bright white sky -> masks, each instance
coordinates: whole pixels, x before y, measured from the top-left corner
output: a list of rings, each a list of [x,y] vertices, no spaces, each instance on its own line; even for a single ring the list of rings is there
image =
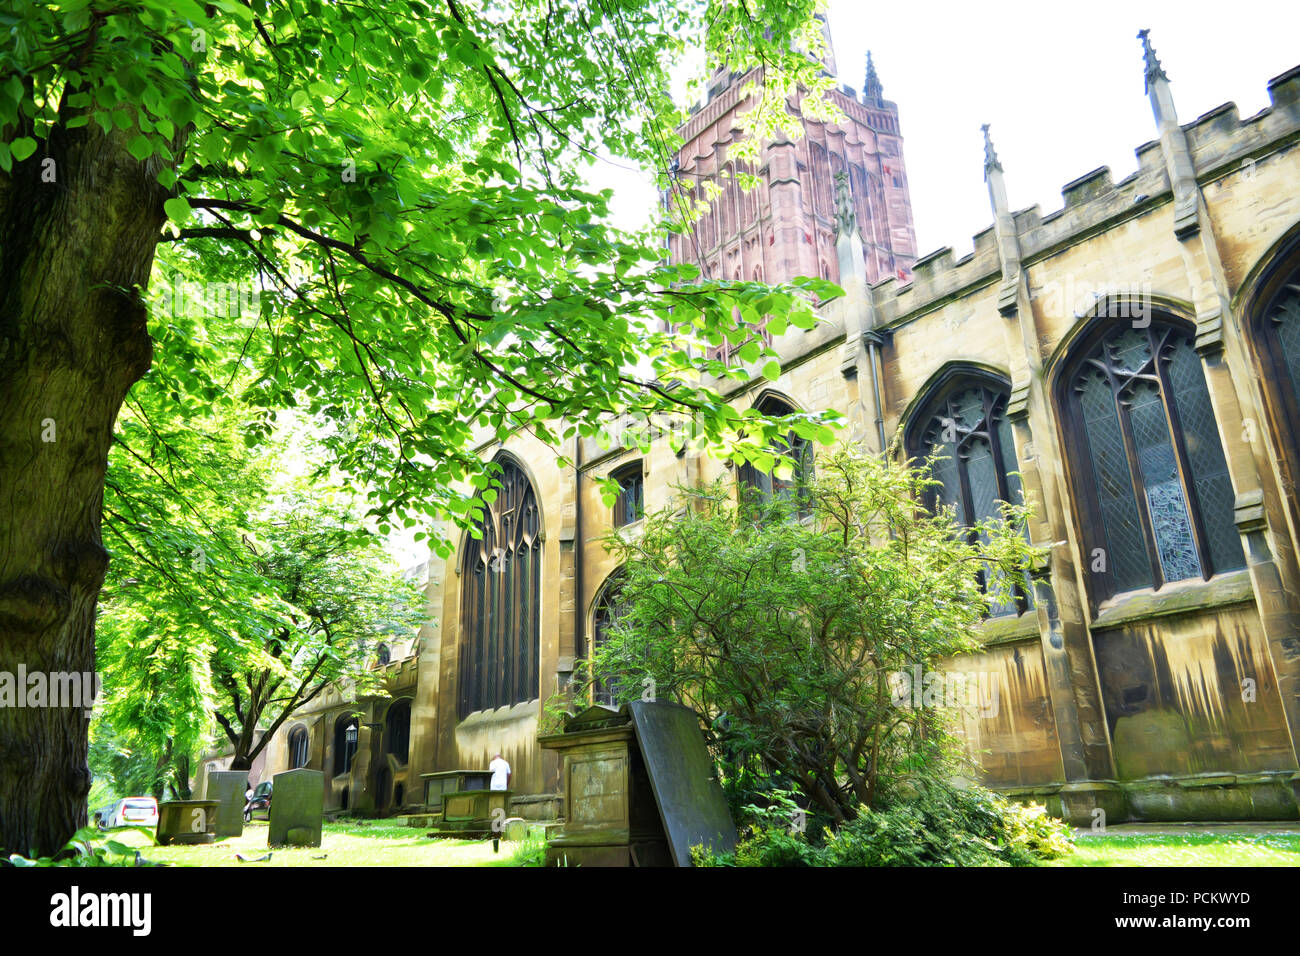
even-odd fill
[[[1097,167],[1109,165],[1116,182],[1136,170],[1135,149],[1156,136],[1144,85],[1138,29],[1150,27],[1153,44],[1170,79],[1180,119],[1184,124],[1225,102],[1236,101],[1243,119],[1268,106],[1266,81],[1300,63],[1300,3],[1284,0],[1239,0],[1229,3],[1194,0],[1095,0],[1087,4],[1062,4],[1054,0],[995,0],[988,2],[879,3],[868,0],[830,0],[829,15],[840,81],[862,90],[866,49],[870,47],[887,98],[898,103],[920,255],[948,245],[960,256],[971,249],[973,235],[993,222],[983,181],[981,124],[987,121],[1006,174],[1009,197],[1013,209],[1039,204],[1044,215],[1062,206],[1060,187]],[[592,174],[595,185],[615,188],[615,213],[620,224],[631,227],[646,223],[657,197],[648,179],[601,164]]]

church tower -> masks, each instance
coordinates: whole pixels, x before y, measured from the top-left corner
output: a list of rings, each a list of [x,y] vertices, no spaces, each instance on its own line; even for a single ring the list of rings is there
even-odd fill
[[[688,195],[705,198],[700,184],[711,180],[722,190],[709,211],[686,232],[670,236],[671,261],[699,265],[704,278],[778,283],[800,275],[814,275],[840,282],[835,239],[835,185],[837,173],[846,172],[861,237],[867,280],[874,283],[892,276],[907,281],[916,258],[916,244],[897,106],[884,98],[880,79],[868,53],[863,95],[842,84],[828,93],[845,117],[835,125],[803,119],[804,134],[795,142],[784,138],[762,144],[760,167],[737,170],[726,149],[744,136],[738,116],[754,105],[741,92],[758,71],[743,75],[716,70],[708,83],[706,101],[696,107],[678,133],[685,140],[674,161],[678,186]],[[762,183],[746,193],[733,176],[737,172],[756,173]],[[834,76],[834,56],[823,20],[828,50],[822,66]],[[790,102],[791,109],[800,116],[799,101]]]

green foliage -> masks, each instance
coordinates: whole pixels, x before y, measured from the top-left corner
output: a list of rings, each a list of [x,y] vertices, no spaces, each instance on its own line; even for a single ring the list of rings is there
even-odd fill
[[[1048,816],[1044,808],[1018,805],[980,787],[960,788],[932,782],[908,799],[900,800],[883,809],[863,809],[851,820],[827,834],[819,846],[760,814],[746,831],[734,854],[714,855],[699,849],[693,854],[696,865],[754,867],[784,866],[825,867],[935,866],[1033,866],[1073,852],[1073,838],[1069,826]]]
[[[638,536],[609,535],[608,545],[624,563],[620,600],[628,609],[592,657],[590,672],[616,685],[623,700],[639,696],[645,685],[706,715],[724,786],[736,804],[770,802],[772,791],[797,789],[804,805],[838,823],[894,797],[903,780],[943,776],[956,753],[946,731],[948,713],[895,704],[890,676],[916,664],[935,670],[941,658],[977,648],[976,635],[999,586],[982,592],[979,573],[992,565],[1005,576],[1019,572],[1028,558],[1021,508],[1007,508],[1007,519],[982,523],[971,536],[946,513],[930,517],[915,504],[932,480],[921,470],[840,450],[817,460],[817,473],[798,499],[734,501],[724,483],[702,492],[683,489],[679,506],[648,517]]]
[[[157,371],[136,389],[122,416],[105,489],[106,541],[112,556],[97,629],[98,657],[106,694],[91,766],[115,779],[122,790],[160,795],[164,780],[189,774],[188,761],[206,743],[214,718],[241,756],[255,756],[257,745],[248,729],[269,729],[333,681],[353,680],[362,693],[373,685],[372,650],[378,641],[410,637],[423,621],[422,595],[396,572],[356,493],[327,480],[293,477],[293,463],[313,454],[311,442],[270,441],[254,452],[242,441],[248,410],[226,395],[203,409],[186,409],[165,386],[176,365],[163,358]]]
[[[535,835],[531,829],[526,838],[521,841],[505,865],[513,867],[544,867],[546,863],[547,842],[544,836]]]
[[[168,728],[128,727],[119,732],[100,713],[91,723],[89,764],[96,781],[87,802],[91,812],[121,797],[151,795],[161,799],[175,767],[171,763],[172,751],[168,750]]]
[[[681,414],[705,440],[735,446],[741,418],[700,375],[746,376],[690,345],[745,344],[747,357],[774,356],[755,331],[766,315],[775,329],[814,324],[809,300],[836,294],[835,286],[813,277],[780,288],[716,281],[691,284],[698,270],[662,265],[663,226],[646,235],[624,235],[609,225],[609,196],[584,187],[588,165],[598,158],[622,157],[654,171],[666,190],[680,111],[670,99],[671,72],[691,43],[705,45],[708,63],[742,71],[762,65],[761,95],[746,121],[756,135],[793,125],[785,99],[800,84],[804,114],[820,109],[817,93],[831,82],[802,50],[818,53],[817,0],[761,0],[748,4],[670,0],[382,0],[372,3],[158,0],[11,0],[0,19],[8,41],[0,53],[0,178],[49,156],[69,130],[92,140],[91,150],[119,149],[127,175],[156,177],[168,193],[149,295],[155,351],[178,403],[201,407],[229,387],[237,368],[252,373],[238,385],[257,414],[242,437],[253,445],[270,440],[275,412],[289,407],[339,426],[326,463],[367,482],[382,526],[423,521],[472,523],[490,476],[473,448],[524,428],[551,442],[596,434],[608,413]],[[210,284],[231,279],[261,292],[250,308],[185,310],[164,294],[181,277]],[[746,421],[745,432],[771,428],[777,424]]]
[[[690,38],[704,43],[707,63],[743,71],[762,64],[763,95],[749,122],[756,133],[780,124],[795,83],[815,91],[827,82],[800,48],[816,53],[813,0],[376,0],[360,4],[299,0],[9,0],[0,12],[0,197],[94,181],[103,194],[143,200],[82,230],[29,218],[66,215],[68,203],[8,204],[24,227],[49,239],[52,261],[87,262],[85,243],[119,249],[132,268],[154,264],[147,289],[103,288],[103,276],[77,269],[46,298],[148,304],[154,366],[131,393],[115,454],[137,456],[142,483],[115,467],[106,494],[106,543],[113,555],[99,650],[114,679],[109,719],[125,750],[180,767],[212,715],[241,744],[265,713],[347,672],[358,629],[331,617],[350,569],[329,548],[361,533],[357,515],[324,507],[321,535],[310,536],[313,500],[268,514],[259,476],[229,450],[242,444],[270,457],[286,410],[327,429],[311,492],[345,476],[368,495],[374,534],[416,526],[445,557],[450,551],[449,523],[471,528],[491,491],[492,471],[475,450],[525,429],[553,445],[598,433],[612,415],[684,416],[700,438],[741,456],[791,427],[737,413],[709,376],[745,379],[747,372],[704,357],[706,345],[740,345],[747,360],[774,357],[757,328],[813,327],[811,300],[839,292],[815,276],[777,287],[698,279],[698,269],[662,265],[667,222],[644,234],[624,234],[610,225],[610,195],[584,186],[590,162],[622,157],[650,170],[673,196],[670,158],[681,113],[670,100],[671,74]],[[48,383],[113,412],[138,369],[115,351]],[[134,232],[151,214],[166,221],[152,245]],[[32,328],[33,342],[64,340],[66,329]],[[198,283],[206,295],[180,302],[181,280]],[[87,446],[83,467],[95,469],[104,449]],[[86,502],[86,527],[98,527],[96,502]],[[193,570],[200,548],[215,575]],[[236,302],[210,293],[235,282]],[[208,411],[240,408],[239,424]],[[807,116],[818,111],[815,95],[799,103]],[[90,311],[68,322],[111,321]],[[374,576],[353,591],[373,592]]]
[[[60,851],[52,856],[33,858],[28,858],[12,853],[5,862],[14,867],[128,867],[153,865],[141,859],[138,849],[105,835],[93,827],[85,827],[78,831]],[[153,843],[154,839],[152,830],[132,827],[127,829],[136,831]]]
[[[961,789],[931,783],[913,800],[901,801],[883,812],[862,814],[827,838],[824,851],[827,866],[1030,866],[1070,851],[1071,846],[1068,826],[1047,816],[1043,807],[1032,810],[1012,803],[982,788]]]

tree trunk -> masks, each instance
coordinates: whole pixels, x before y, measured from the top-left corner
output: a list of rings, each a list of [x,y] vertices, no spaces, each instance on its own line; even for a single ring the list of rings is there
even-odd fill
[[[45,146],[0,179],[0,672],[93,672],[95,667],[94,614],[109,560],[100,538],[103,484],[116,416],[129,387],[148,370],[152,358],[144,305],[134,287],[147,284],[162,223],[164,192],[156,181],[157,159],[139,163],[125,150],[126,135],[115,129],[107,135],[93,122],[74,131],[58,126]],[[88,720],[85,707],[0,707],[0,848],[31,855],[55,853],[86,820]]]
[[[190,777],[190,759],[188,755],[181,755],[175,762],[173,770],[173,788],[179,800],[189,800],[193,797],[189,781]]]

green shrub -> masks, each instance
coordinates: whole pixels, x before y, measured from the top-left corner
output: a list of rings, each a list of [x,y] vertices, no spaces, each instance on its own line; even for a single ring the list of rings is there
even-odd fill
[[[614,686],[619,702],[636,700],[651,686],[658,698],[684,704],[702,715],[723,790],[735,815],[747,804],[766,804],[777,790],[799,789],[807,833],[854,818],[860,805],[884,809],[902,797],[903,780],[950,778],[962,749],[949,731],[952,713],[899,698],[899,678],[920,668],[934,674],[949,657],[980,648],[979,636],[991,601],[1001,600],[1032,558],[1023,526],[1026,511],[1016,507],[972,530],[958,524],[948,510],[932,515],[917,507],[937,482],[925,471],[846,448],[817,458],[816,469],[795,495],[740,495],[724,482],[706,489],[681,489],[666,509],[646,516],[637,536],[613,531],[605,541],[621,566],[614,621],[573,679],[579,697],[598,680]],[[760,471],[779,466],[769,455]]]
[[[694,860],[700,866],[781,867],[829,866],[838,867],[897,866],[1031,866],[1073,851],[1072,837],[1067,825],[1048,816],[1044,808],[1017,805],[981,787],[962,789],[945,784],[928,784],[911,797],[875,811],[862,808],[856,817],[836,830],[827,829],[821,846],[766,819],[747,827],[735,853],[721,856],[700,852]]]
[[[59,852],[52,856],[29,858],[16,853],[0,859],[0,864],[15,867],[128,867],[161,865],[144,860],[138,850],[113,839],[92,826],[86,826],[76,832],[72,838]],[[154,830],[138,827],[125,828],[145,834],[152,844],[154,840]]]

